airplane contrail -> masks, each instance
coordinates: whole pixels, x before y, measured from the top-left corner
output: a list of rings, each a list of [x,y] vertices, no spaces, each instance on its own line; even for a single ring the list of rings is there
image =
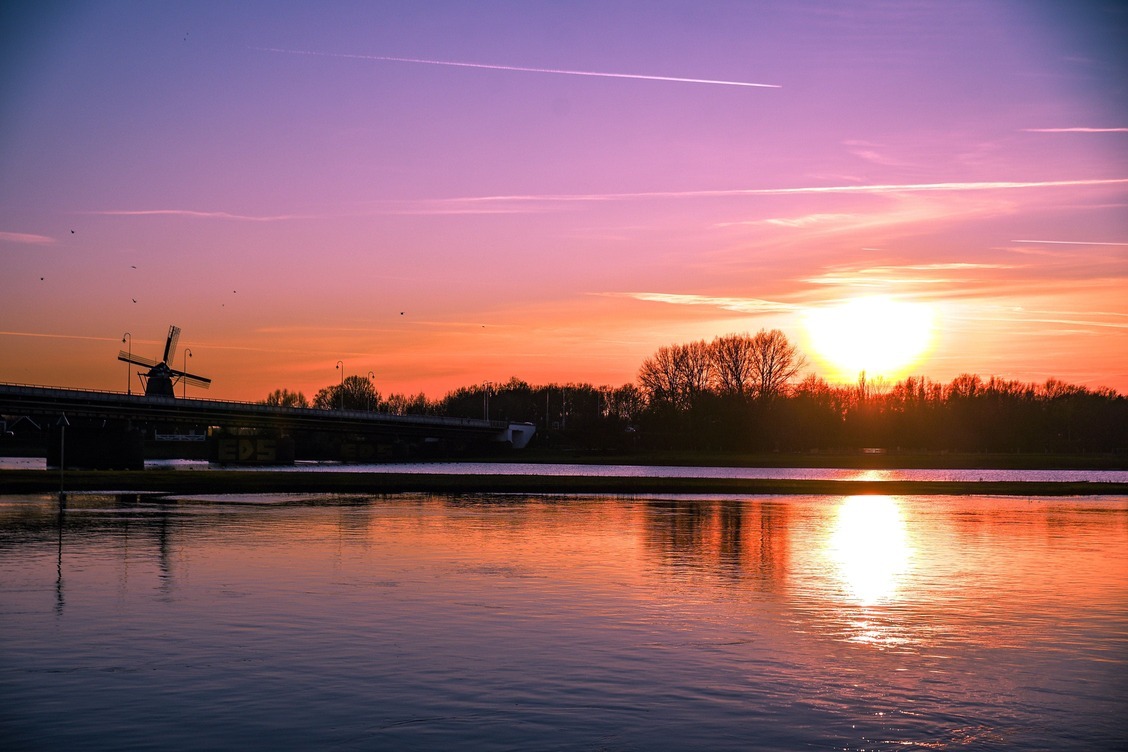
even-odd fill
[[[1121,247],[1128,246],[1128,242],[1111,242],[1089,241],[1040,240],[1033,239],[1017,239],[1009,242],[1020,243],[1053,244],[1060,245],[1076,245]]]
[[[699,84],[763,88],[783,88],[776,84],[723,80],[593,71],[514,66],[468,62],[385,56],[326,52],[259,47],[251,47],[252,50],[277,53],[388,62],[396,62],[469,68],[564,75],[615,78]]]
[[[1021,129],[1026,132],[1045,133],[1117,133],[1128,132],[1128,128],[1122,127],[1061,127],[1059,128],[1027,128]]]

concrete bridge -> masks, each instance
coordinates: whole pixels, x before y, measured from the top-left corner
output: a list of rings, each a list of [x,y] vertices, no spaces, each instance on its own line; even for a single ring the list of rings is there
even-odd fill
[[[480,444],[499,443],[517,449],[525,448],[534,433],[533,425],[526,423],[413,415],[395,415],[364,411],[282,407],[252,403],[130,394],[112,392],[0,383],[0,414],[11,419],[24,416],[64,433],[72,422],[79,424],[84,435],[103,431],[102,443],[119,441],[119,434],[170,427],[207,427],[220,430],[215,434],[243,443],[234,455],[220,443],[218,461],[271,461],[255,449],[247,456],[246,442],[257,435],[271,441],[316,433],[361,437],[364,441],[415,445],[438,444]],[[69,435],[79,439],[74,428]]]

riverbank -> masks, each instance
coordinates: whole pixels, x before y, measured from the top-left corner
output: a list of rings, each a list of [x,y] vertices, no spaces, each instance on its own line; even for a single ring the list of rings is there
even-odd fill
[[[300,473],[265,470],[228,471],[220,470],[179,471],[167,470],[136,471],[67,471],[61,485],[68,493],[99,492],[190,494],[199,493],[353,493],[390,494],[416,492],[444,493],[617,494],[725,494],[748,495],[807,494],[853,495],[864,494],[910,495],[1007,495],[1030,496],[1128,495],[1128,483],[1078,482],[1006,482],[752,479],[728,478],[667,478],[595,476],[477,475],[336,472]],[[0,495],[59,492],[61,482],[57,471],[29,470],[4,470],[0,472]]]
[[[985,453],[902,451],[885,449],[769,453],[751,454],[740,452],[650,452],[645,453],[584,451],[562,451],[541,448],[483,458],[493,462],[559,463],[729,467],[826,468],[888,470],[899,469],[988,469],[1011,470],[1128,470],[1128,452],[1077,454],[1043,453]]]

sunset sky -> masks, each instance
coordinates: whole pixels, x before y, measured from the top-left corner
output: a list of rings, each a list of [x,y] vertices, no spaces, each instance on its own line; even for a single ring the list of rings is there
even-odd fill
[[[215,380],[209,393],[189,387],[189,396],[255,400],[280,387],[312,394],[346,375],[373,373],[379,391],[443,395],[449,388],[516,377],[535,383],[580,381],[616,385],[634,381],[640,364],[661,345],[780,327],[809,358],[808,372],[852,382],[860,369],[892,379],[919,374],[944,382],[965,371],[1038,382],[1051,378],[1128,392],[1128,9],[1120,2],[873,2],[661,2],[7,3],[0,18],[0,381],[125,391],[128,368],[115,359],[127,331],[135,354],[158,358],[170,323],[183,329],[174,365]]]

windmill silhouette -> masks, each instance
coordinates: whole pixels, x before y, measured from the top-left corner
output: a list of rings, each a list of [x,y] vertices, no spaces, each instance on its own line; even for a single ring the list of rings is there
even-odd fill
[[[149,368],[148,373],[144,375],[146,396],[174,397],[174,385],[182,380],[186,383],[205,388],[210,387],[211,379],[195,375],[170,367],[169,362],[173,357],[181,329],[174,325],[170,327],[162,359],[158,361],[132,354],[124,350],[120,351],[118,359],[128,363]]]

